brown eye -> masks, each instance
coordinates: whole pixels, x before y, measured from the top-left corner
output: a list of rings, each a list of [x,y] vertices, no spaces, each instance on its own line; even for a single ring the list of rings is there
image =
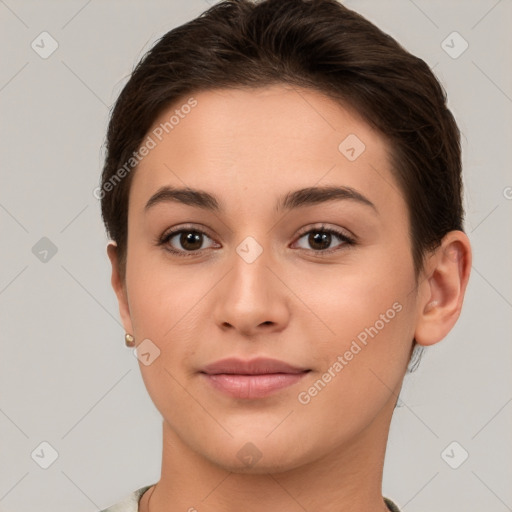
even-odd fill
[[[207,234],[199,230],[193,229],[177,229],[166,234],[158,243],[159,245],[163,245],[166,250],[176,255],[183,256],[192,256],[196,252],[213,246],[213,242]],[[210,245],[203,247],[205,241],[210,241]]]
[[[332,228],[325,228],[321,228],[311,229],[305,232],[301,235],[296,243],[299,247],[299,248],[315,252],[319,254],[327,254],[341,249],[346,246],[350,246],[355,244],[355,241],[340,231]],[[304,246],[303,239],[306,242]],[[335,246],[336,240],[338,242]]]
[[[309,233],[308,242],[313,249],[318,250],[323,250],[329,248],[331,243],[332,235],[326,232],[318,232],[320,231],[314,232],[314,231]]]
[[[181,245],[184,249],[192,251],[200,249],[203,241],[201,233],[194,231],[182,231],[179,237],[179,241]]]

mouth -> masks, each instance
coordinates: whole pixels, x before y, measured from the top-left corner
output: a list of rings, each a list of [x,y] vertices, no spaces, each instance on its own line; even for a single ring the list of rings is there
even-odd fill
[[[271,395],[300,381],[311,369],[297,367],[280,360],[264,358],[245,360],[231,358],[218,361],[203,368],[200,372],[213,388],[229,396],[242,399],[250,399],[261,398]]]

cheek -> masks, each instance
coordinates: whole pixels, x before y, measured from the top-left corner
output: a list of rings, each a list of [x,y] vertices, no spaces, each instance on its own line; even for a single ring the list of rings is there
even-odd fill
[[[398,275],[389,280],[387,272],[369,272],[358,275],[342,276],[326,280],[321,287],[316,288],[315,278],[309,279],[311,294],[316,290],[318,315],[329,328],[319,330],[320,323],[315,320],[309,329],[309,338],[316,340],[311,351],[316,361],[315,373],[299,391],[303,394],[297,396],[297,403],[305,418],[323,418],[317,422],[322,425],[323,434],[334,441],[350,432],[356,435],[363,425],[369,424],[378,412],[391,400],[396,400],[409,357],[414,329],[414,310],[409,292],[410,280],[406,277]]]
[[[398,375],[406,366],[414,332],[414,277],[411,261],[405,258],[400,260],[383,252],[379,255],[373,254],[372,263],[360,261],[352,264],[327,267],[321,272],[311,273],[307,281],[296,279],[296,283],[303,283],[294,289],[311,310],[306,314],[309,320],[305,326],[308,331],[308,337],[316,340],[313,349],[321,367],[330,368],[340,355],[345,357],[347,366],[353,367],[354,378],[368,379],[368,368],[388,367]]]
[[[182,318],[190,311],[199,300],[202,294],[198,286],[202,285],[200,279],[194,279],[194,273],[170,263],[161,252],[164,249],[145,250],[134,248],[127,267],[127,279],[130,301],[130,312],[134,326],[134,330],[139,331],[139,335],[152,339],[157,343],[165,338],[166,333],[172,334]]]
[[[130,283],[130,311],[135,334],[137,340],[149,339],[155,346],[154,353],[158,355],[147,365],[140,361],[139,366],[142,377],[148,392],[156,407],[167,417],[178,404],[187,402],[190,398],[179,383],[186,382],[183,373],[185,361],[193,361],[196,350],[197,334],[201,325],[198,315],[200,299],[207,293],[206,283],[198,277],[178,271],[170,265],[157,264],[134,267]]]
[[[208,292],[218,279],[212,278],[212,270],[194,271],[192,266],[179,267],[171,264],[160,256],[156,258],[146,254],[146,260],[133,258],[133,265],[127,275],[130,298],[130,312],[136,340],[149,339],[156,347],[155,352],[159,355],[148,366],[140,364],[141,373],[150,395],[157,401],[168,398],[169,393],[179,395],[180,388],[170,375],[182,382],[183,372],[190,370],[186,362],[196,361],[200,343],[206,339],[204,332],[205,324],[211,317],[205,307]]]

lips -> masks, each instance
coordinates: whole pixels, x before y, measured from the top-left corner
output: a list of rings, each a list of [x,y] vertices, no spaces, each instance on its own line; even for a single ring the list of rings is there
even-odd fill
[[[250,360],[244,360],[233,358],[228,358],[213,363],[206,366],[202,369],[202,373],[206,373],[211,375],[220,374],[256,375],[282,373],[291,374],[295,374],[304,372],[309,370],[306,368],[302,368],[293,366],[283,361],[267,358],[258,358]]]
[[[311,369],[297,367],[276,359],[260,358],[249,360],[242,360],[234,358],[228,358],[208,365],[200,372],[214,389],[234,398],[245,399],[251,399],[262,398],[275,393],[300,381]]]

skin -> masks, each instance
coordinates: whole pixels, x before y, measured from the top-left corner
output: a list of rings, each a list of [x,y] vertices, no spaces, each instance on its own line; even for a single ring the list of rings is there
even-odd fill
[[[124,281],[119,273],[116,243],[110,242],[107,249],[112,266],[112,285],[117,295],[124,328],[138,343],[148,338],[161,352],[149,366],[138,362],[149,395],[163,418],[163,455],[160,481],[144,494],[139,507],[144,512],[203,511],[207,512],[332,511],[372,512],[386,509],[381,492],[383,463],[391,418],[410,357],[413,337],[424,347],[442,341],[459,317],[471,265],[469,238],[459,230],[447,233],[440,248],[427,256],[424,271],[415,283],[406,203],[389,166],[387,141],[350,110],[314,91],[277,85],[253,90],[213,90],[192,95],[198,103],[141,162],[134,175],[129,198],[127,267]],[[311,370],[301,381],[265,398],[246,400],[226,396],[212,387],[198,372],[206,364],[231,356],[247,359],[259,356],[271,357]],[[351,199],[329,201],[275,213],[276,199],[298,188],[326,185],[351,187],[374,203],[375,209]],[[366,327],[373,326],[397,302],[402,308],[345,366],[305,405],[298,400],[298,393],[309,390]],[[145,203],[163,185],[201,189],[215,195],[224,211],[214,212],[176,202],[159,203],[145,212]],[[171,228],[187,224],[206,232],[192,258],[175,256],[153,241]],[[333,234],[326,257],[308,235],[321,224],[355,236],[356,245],[346,245]],[[357,159],[350,162],[337,148],[349,134],[355,134],[367,146]],[[237,246],[250,235],[264,251],[250,264],[236,252]],[[237,455],[247,442],[255,446],[260,458],[250,466]],[[166,121],[177,107],[173,106],[156,120],[154,126]],[[186,252],[178,234],[167,245]]]

